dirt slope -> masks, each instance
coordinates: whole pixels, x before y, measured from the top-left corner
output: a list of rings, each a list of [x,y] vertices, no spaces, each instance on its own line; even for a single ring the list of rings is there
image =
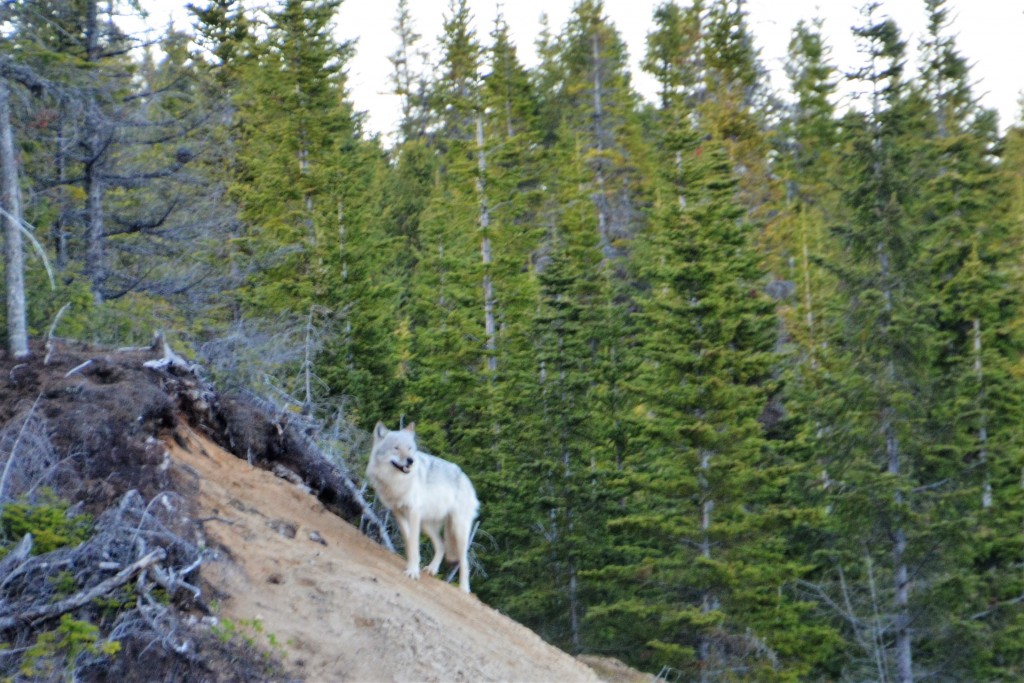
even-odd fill
[[[454,587],[428,576],[415,583],[404,576],[402,559],[370,541],[349,524],[329,512],[303,488],[249,464],[181,426],[177,438],[185,447],[170,439],[166,442],[173,459],[193,482],[209,543],[222,551],[223,559],[203,565],[208,597],[218,599],[221,617],[237,623],[257,618],[282,646],[283,659],[295,676],[310,681],[597,681],[595,672],[567,654],[543,642],[536,634]]]

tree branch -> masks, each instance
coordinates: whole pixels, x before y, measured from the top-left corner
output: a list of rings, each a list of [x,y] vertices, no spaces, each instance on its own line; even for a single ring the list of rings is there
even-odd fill
[[[56,603],[32,607],[22,612],[10,616],[0,617],[0,631],[6,631],[23,624],[33,624],[56,617],[84,606],[96,598],[110,593],[117,588],[131,581],[137,574],[165,558],[167,554],[163,548],[158,548],[111,577],[86,590],[81,591]]]

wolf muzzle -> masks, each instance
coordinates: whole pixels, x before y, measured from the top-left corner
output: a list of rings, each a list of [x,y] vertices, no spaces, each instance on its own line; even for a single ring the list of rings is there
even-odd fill
[[[408,457],[405,463],[401,464],[393,460],[390,461],[393,466],[397,469],[404,473],[408,474],[413,463],[413,458]]]

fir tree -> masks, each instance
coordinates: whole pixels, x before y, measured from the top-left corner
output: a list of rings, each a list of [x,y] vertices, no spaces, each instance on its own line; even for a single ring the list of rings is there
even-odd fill
[[[575,6],[571,17],[551,48],[551,64],[544,66],[551,79],[541,97],[549,111],[546,117],[556,127],[547,133],[557,140],[558,135],[568,133],[565,139],[555,143],[573,146],[582,145],[591,174],[587,181],[597,211],[600,246],[606,258],[617,258],[628,252],[628,243],[643,225],[642,208],[645,202],[642,173],[646,150],[640,138],[639,120],[636,116],[637,96],[632,88],[626,62],[626,48],[618,33],[605,16],[603,5],[599,0],[583,0]]]

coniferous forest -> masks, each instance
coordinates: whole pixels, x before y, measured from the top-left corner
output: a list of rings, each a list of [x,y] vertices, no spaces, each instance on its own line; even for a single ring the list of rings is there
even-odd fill
[[[624,43],[597,0],[579,0],[566,24],[539,35],[540,64],[526,69],[501,18],[486,35],[475,31],[465,0],[454,0],[439,26],[414,26],[406,0],[396,2],[392,83],[403,118],[393,144],[369,133],[346,88],[346,64],[356,47],[332,37],[340,0],[286,0],[252,11],[237,0],[194,0],[190,27],[147,45],[123,28],[123,17],[145,9],[138,0],[20,0],[0,7],[0,150],[9,350],[24,354],[27,337],[57,336],[115,345],[145,342],[157,328],[219,381],[339,426],[352,471],[362,470],[372,424],[416,421],[421,447],[460,464],[475,482],[483,508],[473,550],[478,597],[570,652],[609,655],[677,681],[1007,681],[1024,679],[1024,127],[1000,128],[995,113],[980,106],[944,0],[921,0],[928,33],[915,45],[871,3],[854,31],[864,62],[852,75],[835,68],[819,22],[792,27],[786,93],[771,90],[740,0],[665,1],[652,16],[643,67],[658,80],[658,100],[647,104],[632,87]],[[414,67],[423,31],[439,35],[440,54],[428,70]],[[837,107],[840,86],[862,93],[853,109]]]

